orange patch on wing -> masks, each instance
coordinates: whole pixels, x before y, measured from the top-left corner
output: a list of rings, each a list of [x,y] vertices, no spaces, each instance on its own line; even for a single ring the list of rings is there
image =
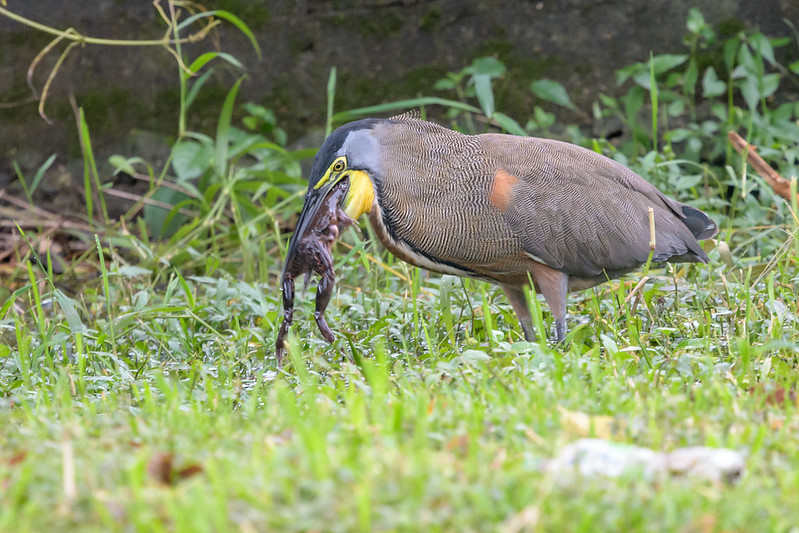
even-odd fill
[[[519,179],[501,168],[496,172],[489,197],[490,202],[497,207],[500,211],[505,212],[508,208],[510,203],[512,188],[518,183]]]

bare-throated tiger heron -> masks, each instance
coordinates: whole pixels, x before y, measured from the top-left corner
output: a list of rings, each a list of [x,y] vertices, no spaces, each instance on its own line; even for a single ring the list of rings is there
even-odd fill
[[[654,214],[655,243],[653,262],[707,262],[707,256],[697,241],[710,238],[718,232],[716,225],[704,212],[664,196],[658,189],[619,163],[587,149],[561,141],[496,134],[465,135],[408,115],[385,119],[363,119],[342,126],[327,137],[314,160],[305,201],[285,262],[290,265],[302,237],[334,188],[347,187],[339,207],[353,220],[367,213],[371,224],[383,245],[402,260],[431,271],[489,281],[501,285],[518,317],[527,340],[536,339],[523,288],[532,280],[536,291],[544,296],[554,318],[556,340],[563,341],[566,331],[567,292],[585,289],[620,276],[646,263],[650,253],[650,207]]]

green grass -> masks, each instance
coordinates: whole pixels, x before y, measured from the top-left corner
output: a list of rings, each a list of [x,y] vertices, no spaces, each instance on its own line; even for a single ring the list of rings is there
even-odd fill
[[[624,304],[636,276],[572,297],[571,340],[564,347],[521,342],[519,325],[500,291],[486,284],[432,276],[387,258],[383,268],[365,259],[376,251],[368,245],[339,267],[339,283],[327,315],[339,338],[331,347],[320,338],[312,319],[313,289],[299,302],[290,359],[278,370],[271,354],[280,301],[275,282],[253,284],[226,276],[184,278],[173,272],[153,274],[112,263],[101,278],[70,298],[41,284],[21,288],[0,319],[3,447],[0,457],[0,529],[7,531],[76,530],[279,531],[516,531],[523,524],[556,531],[635,530],[787,530],[799,521],[799,422],[795,400],[799,338],[795,303],[796,263],[791,246],[756,284],[754,278],[737,281],[712,252],[711,265],[650,272],[655,278]],[[591,435],[666,451],[689,444],[728,447],[747,454],[747,473],[738,484],[726,485],[691,479],[575,479],[541,472],[541,463],[574,439]],[[593,417],[585,428],[573,422],[578,412]]]
[[[290,151],[270,109],[245,105],[244,130],[233,125],[238,80],[222,103],[215,138],[185,131],[186,115],[210,71],[193,82],[181,71],[180,135],[168,163],[157,169],[133,154],[110,158],[119,170],[152,180],[146,197],[177,204],[168,215],[150,205],[132,207],[118,225],[97,224],[99,236],[71,232],[90,246],[55,278],[48,246],[52,228],[24,229],[28,247],[4,266],[0,301],[0,531],[780,531],[794,531],[799,523],[799,342],[797,209],[778,197],[733,156],[723,133],[740,129],[786,177],[796,173],[799,107],[790,102],[769,109],[776,86],[769,66],[773,43],[757,32],[740,32],[724,44],[724,70],[699,72],[698,50],[718,42],[698,10],[689,15],[690,54],[653,56],[616,74],[632,88],[618,100],[601,94],[593,115],[619,118],[630,135],[619,147],[566,126],[565,134],[632,167],[668,194],[712,213],[722,230],[709,264],[648,270],[649,282],[638,287],[642,272],[569,297],[570,331],[566,344],[524,343],[516,317],[500,290],[487,284],[432,275],[399,262],[378,248],[372,231],[349,232],[335,250],[338,281],[326,318],[339,337],[331,346],[322,340],[313,321],[313,288],[298,298],[288,360],[279,368],[273,356],[281,299],[277,280],[286,246],[285,227],[300,206],[304,184],[299,162],[313,156],[313,150]],[[548,473],[541,467],[570,443],[587,436],[666,451],[685,446],[728,447],[746,454],[746,474],[734,485],[678,476],[644,480],[633,473],[614,479]],[[478,108],[509,132],[548,134],[556,116],[537,105],[525,128],[503,113],[490,83],[504,75],[505,66],[484,58],[437,84],[458,98],[425,97],[334,113],[335,70],[329,81],[328,127],[345,119],[436,103],[447,107],[445,123],[476,125]],[[88,189],[101,190],[86,120],[80,120]],[[560,84],[544,79],[532,89],[538,99],[566,107],[572,105]],[[540,332],[553,326],[547,309],[533,296],[533,319]],[[50,159],[31,180],[18,173],[30,204]],[[695,121],[700,80],[712,116]],[[214,57],[237,65],[231,55],[213,53],[191,62],[198,70]],[[98,221],[105,210],[88,195],[86,209]],[[686,108],[692,124],[669,130],[668,121],[684,117]]]

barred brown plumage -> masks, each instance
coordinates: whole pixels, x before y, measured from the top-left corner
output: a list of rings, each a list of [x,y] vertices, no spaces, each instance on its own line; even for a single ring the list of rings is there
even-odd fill
[[[557,341],[565,337],[566,293],[588,288],[636,269],[647,261],[650,251],[649,207],[653,210],[656,232],[655,261],[707,262],[707,256],[696,241],[713,237],[718,231],[715,224],[704,212],[666,197],[659,190],[621,164],[587,149],[561,141],[497,134],[465,135],[417,118],[402,116],[388,119],[365,119],[342,126],[328,137],[315,158],[305,204],[298,223],[312,216],[330,187],[344,179],[367,179],[372,188],[371,205],[346,212],[352,219],[366,213],[382,244],[401,259],[428,270],[482,279],[502,286],[519,318],[527,340],[536,338],[523,290],[530,280],[547,302],[555,319]],[[350,189],[344,203],[363,206],[363,202],[347,202],[350,196],[363,193]],[[345,170],[334,170],[334,161],[346,161]],[[290,245],[286,261],[297,251]]]

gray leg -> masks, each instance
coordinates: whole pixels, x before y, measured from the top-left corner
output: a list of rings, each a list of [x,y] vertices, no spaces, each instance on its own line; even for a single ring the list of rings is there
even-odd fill
[[[555,331],[556,341],[560,343],[565,339],[566,331],[566,313],[568,289],[568,275],[551,269],[547,276],[540,276],[536,278],[536,282],[548,305],[555,321]]]
[[[525,339],[529,342],[536,342],[536,336],[533,327],[531,314],[528,307],[524,291],[521,287],[502,285],[502,288],[516,313],[524,333]]]
[[[556,318],[555,323],[556,341],[559,343],[563,343],[566,333],[566,321],[565,317]]]

